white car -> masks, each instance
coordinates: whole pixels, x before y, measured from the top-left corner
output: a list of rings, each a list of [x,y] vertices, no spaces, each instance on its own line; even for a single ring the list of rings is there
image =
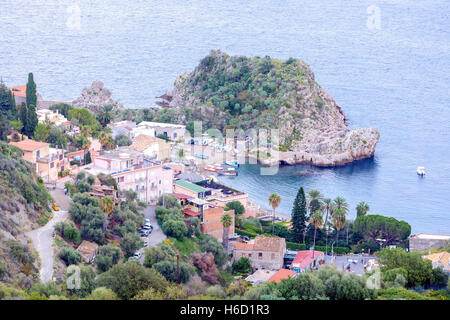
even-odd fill
[[[133,256],[130,258],[134,260],[139,260],[141,258],[142,254],[139,252],[135,252]]]

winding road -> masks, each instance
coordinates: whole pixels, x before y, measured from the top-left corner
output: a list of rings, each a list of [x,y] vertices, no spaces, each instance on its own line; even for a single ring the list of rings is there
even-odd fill
[[[69,198],[64,194],[63,187],[59,186],[50,192],[56,203],[60,207],[60,211],[53,211],[53,217],[45,226],[28,232],[26,234],[31,240],[35,249],[38,253],[41,261],[40,276],[41,282],[45,283],[52,280],[54,260],[53,249],[53,244],[54,240],[52,235],[53,233],[55,224],[59,222],[67,220],[69,216],[68,212],[69,204]]]

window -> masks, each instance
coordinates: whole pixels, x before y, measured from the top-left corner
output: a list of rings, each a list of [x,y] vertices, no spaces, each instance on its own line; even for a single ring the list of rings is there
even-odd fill
[[[39,149],[36,153],[36,157],[39,158],[40,156],[40,151]]]
[[[258,259],[262,259],[262,252],[259,252],[258,255]]]
[[[177,138],[177,134],[178,133],[174,132],[173,137],[175,140]]]
[[[136,191],[139,191],[139,187],[140,186],[136,185]]]
[[[252,256],[251,252],[250,254],[249,252],[248,257],[251,258]]]
[[[62,160],[63,159],[63,155],[62,154],[59,156],[59,160]]]
[[[275,259],[275,255],[273,252],[271,255],[271,259],[274,260]]]
[[[53,168],[54,167],[54,163],[52,161],[50,164],[50,168]]]
[[[161,180],[159,180],[159,184],[161,185]]]

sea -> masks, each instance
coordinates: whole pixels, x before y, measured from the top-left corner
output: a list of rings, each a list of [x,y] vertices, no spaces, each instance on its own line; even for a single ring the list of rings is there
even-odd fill
[[[177,75],[193,69],[211,49],[219,49],[231,55],[260,56],[284,59],[295,57],[307,62],[315,74],[316,81],[328,91],[343,108],[351,128],[376,126],[381,134],[374,157],[337,168],[320,169],[303,166],[281,167],[276,175],[264,176],[257,165],[242,165],[238,177],[226,178],[226,183],[247,192],[252,201],[268,207],[268,195],[276,191],[282,198],[278,211],[289,214],[298,189],[302,185],[306,191],[317,188],[325,197],[343,196],[350,205],[349,219],[356,217],[355,207],[359,201],[366,201],[370,207],[369,213],[390,216],[410,222],[413,233],[450,234],[450,13],[448,0],[363,0],[357,1],[335,0],[233,0],[221,1],[199,0],[149,0],[109,1],[79,0],[63,1],[1,0],[0,5],[0,78],[9,86],[26,84],[28,72],[33,72],[39,93],[48,100],[72,101],[95,80],[101,80],[112,93],[114,98],[130,108],[154,107],[156,97],[171,89]],[[426,177],[417,177],[417,166],[425,166]],[[302,175],[308,169],[314,170],[312,174]]]

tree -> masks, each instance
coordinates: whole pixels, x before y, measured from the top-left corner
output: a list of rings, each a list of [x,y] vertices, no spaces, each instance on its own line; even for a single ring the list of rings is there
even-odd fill
[[[131,139],[124,134],[120,134],[116,136],[114,140],[115,144],[119,147],[126,146],[130,146],[132,143]]]
[[[113,118],[112,112],[113,106],[109,105],[105,105],[103,111],[99,112],[96,117],[96,118],[102,126],[103,127],[110,123]]]
[[[104,217],[103,230],[106,231],[108,215],[109,215],[114,211],[115,205],[113,201],[110,197],[106,196],[107,197],[101,198],[99,204],[101,209],[104,213],[105,214]]]
[[[339,232],[343,227],[345,225],[346,215],[345,210],[341,208],[337,208],[333,213],[333,223],[335,227],[336,231],[336,247],[338,244],[338,238]]]
[[[72,248],[64,248],[60,251],[59,256],[64,262],[65,262],[67,266],[72,265],[76,265],[81,262],[81,257],[80,253],[76,250]]]
[[[101,274],[96,281],[97,287],[105,287],[114,291],[120,299],[128,300],[135,296],[139,291],[149,289],[147,288],[152,288],[158,291],[163,291],[168,285],[167,281],[159,272],[154,269],[150,269],[146,268],[136,261],[129,261],[129,262],[117,264],[107,271]]]
[[[26,85],[26,104],[28,108],[32,105],[35,106],[37,105],[37,98],[36,89],[36,85],[34,81],[33,73],[29,73],[28,77],[28,81]]]
[[[154,268],[160,273],[169,281],[174,282],[178,282],[177,273],[177,262],[170,260],[164,260],[154,264]],[[190,277],[195,273],[193,266],[188,264],[184,262],[179,262],[179,280],[181,283],[185,283],[189,281]]]
[[[313,260],[314,258],[314,254],[315,244],[316,234],[317,228],[320,228],[323,222],[322,210],[316,210],[310,217],[310,223],[314,226],[315,230],[314,230],[313,253]]]
[[[6,141],[7,140],[7,136],[10,134],[11,130],[11,128],[10,123],[2,113],[0,113],[0,140]]]
[[[104,272],[108,270],[113,266],[119,262],[122,256],[121,250],[118,247],[110,245],[106,245],[104,246],[100,246],[98,249],[98,254],[96,255],[95,262],[98,268],[101,272]]]
[[[364,237],[365,240],[376,242],[376,239],[381,237],[386,240],[385,246],[398,243],[407,239],[411,232],[411,227],[406,221],[399,221],[394,218],[380,215],[359,215],[355,220],[353,226],[354,231]]]
[[[245,213],[245,208],[240,201],[233,201],[228,203],[227,203],[225,207],[225,211],[232,210],[234,210],[235,215],[238,216],[243,215],[241,214]]]
[[[339,196],[335,198],[333,202],[334,202],[334,207],[337,209],[342,209],[344,211],[345,215],[348,213],[348,204],[344,198]]]
[[[122,250],[123,248],[125,254],[127,255],[131,255],[143,246],[143,242],[140,236],[136,233],[127,233],[122,239]]]
[[[88,300],[118,300],[118,298],[116,294],[110,289],[103,287],[99,287],[97,288],[91,292],[91,294],[84,299]]]
[[[310,199],[309,200],[309,208],[310,214],[312,214],[321,208],[322,204],[321,200],[322,198],[320,191],[316,190],[310,190],[310,191],[308,194]]]
[[[301,186],[294,201],[294,205],[292,211],[292,226],[294,234],[294,238],[296,242],[300,243],[303,235],[305,234],[306,228],[307,215],[306,204],[306,200],[304,190]]]
[[[87,151],[84,158],[85,160],[85,164],[90,164],[92,161],[90,151]]]
[[[34,138],[34,140],[39,141],[46,142],[49,136],[49,130],[47,126],[41,123],[38,123],[35,128],[33,136]]]
[[[233,222],[233,218],[228,214],[224,214],[221,219],[221,222],[223,226],[223,238],[222,243],[225,249],[228,249],[229,228],[232,224]]]
[[[104,131],[102,131],[99,136],[99,141],[102,145],[103,148],[107,150],[111,150],[115,148],[115,143],[110,134]]]
[[[162,227],[163,230],[166,235],[173,237],[179,240],[182,240],[183,236],[184,238],[188,232],[187,226],[186,225],[184,221],[180,218],[181,219],[167,219],[167,220],[163,222]]]
[[[218,266],[222,266],[228,259],[228,253],[224,248],[217,240],[217,239],[209,235],[205,234],[200,242],[201,249],[206,252],[210,252],[214,255],[215,261]]]
[[[377,252],[379,258],[380,268],[383,275],[390,270],[400,268],[404,270],[407,279],[407,287],[425,286],[429,285],[432,279],[433,272],[432,271],[432,264],[430,260],[422,258],[422,254],[418,251],[408,252],[401,248],[383,248],[381,251]]]
[[[27,106],[24,124],[24,132],[27,136],[32,137],[34,133],[35,127],[37,126],[38,122],[35,105],[31,105]]]
[[[370,208],[368,204],[363,201],[362,201],[357,205],[356,209],[357,213],[357,216],[364,216],[366,215]]]
[[[235,261],[232,265],[232,270],[233,274],[247,274],[252,271],[251,267],[251,263],[250,260],[246,257],[241,257],[239,260]]]
[[[274,232],[274,224],[275,214],[275,210],[278,206],[281,201],[281,197],[275,193],[272,193],[269,197],[268,199],[269,203],[272,207],[273,211],[272,220],[272,236]]]
[[[0,81],[0,112],[9,120],[15,120],[17,117],[17,110],[13,94],[11,92],[6,86],[3,82]]]
[[[323,199],[322,209],[326,211],[326,217],[325,215],[324,225],[326,241],[326,247],[328,247],[328,218],[333,209],[333,204],[331,198],[327,198]]]
[[[83,298],[87,296],[94,290],[95,286],[95,279],[96,275],[92,267],[83,264],[79,264],[78,267],[80,271],[79,276],[80,274],[80,287],[71,288],[67,288],[69,292],[79,297]],[[70,269],[66,269],[65,278],[67,284],[68,277],[74,274]]]
[[[180,148],[177,153],[177,157],[180,159],[178,160],[182,160],[184,157],[184,149],[182,148]]]

